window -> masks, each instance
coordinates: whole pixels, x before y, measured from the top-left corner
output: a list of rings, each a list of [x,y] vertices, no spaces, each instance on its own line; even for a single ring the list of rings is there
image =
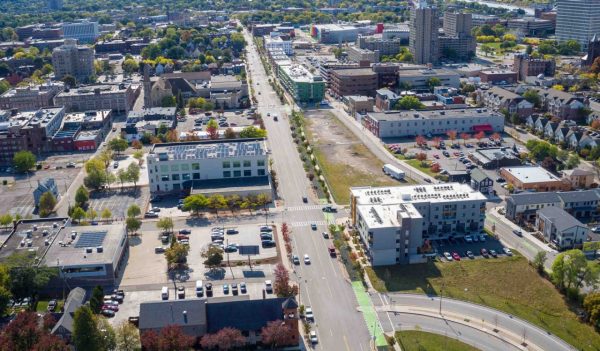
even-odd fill
[[[178,174],[173,174],[172,176],[172,180],[175,181],[179,181],[180,179],[180,175]]]
[[[199,180],[200,178],[200,174],[198,173],[193,173],[193,179],[195,180]]]
[[[244,170],[244,177],[248,177],[252,176],[252,171],[250,170]]]
[[[237,170],[235,172],[234,170],[233,176],[236,177],[241,177],[241,171]]]
[[[247,160],[244,160],[243,163],[243,167],[251,167],[251,161]]]
[[[187,174],[182,174],[182,180],[187,181],[185,180],[190,180],[191,178],[189,173],[185,173]]]
[[[265,161],[263,160],[257,160],[257,166],[263,166],[265,165]]]
[[[189,171],[189,165],[187,164],[182,164],[181,167],[181,171]]]
[[[259,176],[264,176],[265,174],[265,169],[258,169],[257,174]]]
[[[175,164],[171,165],[171,171],[179,171],[179,165]]]
[[[231,176],[231,171],[223,171],[223,177],[226,178],[230,178]]]
[[[162,175],[161,177],[161,181],[169,181],[169,176],[167,175]]]
[[[169,168],[168,165],[162,165],[160,166],[161,172],[165,173],[168,172],[169,172]]]
[[[223,161],[222,167],[225,168],[230,168],[231,166],[229,161]]]
[[[199,170],[200,168],[200,167],[199,163],[192,163],[191,165],[191,169],[194,170]]]
[[[235,168],[239,168],[240,166],[240,161],[233,161],[233,167]]]

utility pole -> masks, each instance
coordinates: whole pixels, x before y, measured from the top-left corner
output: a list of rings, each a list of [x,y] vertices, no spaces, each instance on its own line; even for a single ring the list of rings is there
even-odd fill
[[[442,286],[440,290],[439,313],[441,316],[442,312],[442,304],[443,296],[444,284],[445,286],[444,282],[442,282]]]

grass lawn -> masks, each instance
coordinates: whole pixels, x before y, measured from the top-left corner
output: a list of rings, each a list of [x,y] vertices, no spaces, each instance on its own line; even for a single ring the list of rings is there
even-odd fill
[[[412,167],[417,169],[431,176],[432,177],[434,177],[439,174],[431,171],[430,167],[424,167],[420,164],[423,162],[416,159],[410,159],[412,160],[407,160],[406,163]],[[431,162],[432,161],[426,161],[430,166]]]
[[[512,257],[495,259],[481,259],[448,263],[437,262],[417,265],[374,267],[367,267],[366,271],[376,290],[384,292],[389,291],[436,294],[444,282],[444,295],[485,305],[517,316],[550,331],[572,345],[581,350],[600,350],[600,334],[596,333],[593,328],[579,321],[561,295],[550,282],[540,277],[522,256],[516,254]]]
[[[394,334],[396,339],[403,351],[419,351],[423,350],[432,351],[478,351],[479,349],[452,338],[432,333],[420,331],[399,331]]]
[[[36,308],[36,312],[47,312],[47,308],[48,306],[49,300],[38,300]],[[65,303],[61,300],[57,300],[57,306],[55,310],[55,312],[57,312],[61,311],[63,303]]]

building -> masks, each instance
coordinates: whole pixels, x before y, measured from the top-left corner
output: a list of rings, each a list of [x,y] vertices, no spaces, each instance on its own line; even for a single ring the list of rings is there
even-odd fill
[[[443,25],[444,35],[439,37],[439,56],[442,57],[453,60],[468,60],[474,56],[475,56],[476,47],[476,43],[475,39],[471,33],[472,25],[472,15],[469,13],[462,13],[447,11],[444,14]]]
[[[496,69],[492,69],[488,70],[482,70],[478,73],[482,83],[498,84],[502,85],[515,84],[517,81],[517,77],[518,77],[517,73],[507,69],[506,70]]]
[[[317,24],[311,26],[311,36],[316,39],[323,44],[339,44],[346,43],[355,42],[358,36],[358,29],[354,26],[334,24]]]
[[[260,24],[253,24],[252,27],[252,35],[255,36],[259,36],[261,37],[266,35],[270,35],[270,33],[278,26],[274,24],[264,24],[258,23]]]
[[[490,194],[494,194],[493,186],[494,182],[487,174],[478,168],[474,168],[476,169],[471,170],[470,177],[470,185],[473,190],[478,191],[485,195]]]
[[[159,332],[162,328],[172,325],[180,326],[183,333],[198,339],[208,333],[215,333],[224,328],[234,328],[241,331],[245,337],[248,345],[253,345],[260,342],[260,331],[270,322],[278,321],[291,327],[295,334],[291,343],[296,346],[299,342],[298,323],[299,319],[298,310],[298,304],[294,298],[281,298],[251,299],[248,295],[217,297],[211,299],[199,298],[176,300],[141,302],[140,306],[139,325],[140,332],[152,331]]]
[[[284,51],[286,55],[293,55],[293,48],[291,40],[283,40],[280,36],[274,37],[269,36],[265,35],[263,40],[264,46],[267,51],[273,49],[280,49]]]
[[[591,171],[575,168],[576,169],[565,170],[561,171],[563,178],[568,180],[571,185],[571,189],[589,189],[594,183],[595,173]]]
[[[349,95],[351,96],[346,96],[350,116],[356,116],[356,114],[364,114],[368,112],[372,112],[374,105],[374,99],[371,97],[358,95],[360,96]]]
[[[62,316],[60,318],[51,330],[51,334],[56,335],[68,342],[70,341],[73,334],[74,326],[74,315],[77,309],[83,306],[85,301],[86,291],[80,287],[76,287],[70,291],[64,304]]]
[[[111,110],[115,113],[127,113],[131,110],[136,99],[140,92],[140,86],[127,83],[122,83],[118,85],[94,85],[81,87],[64,91],[55,96],[55,104],[58,106],[64,106],[69,112],[78,111],[103,110]]]
[[[597,219],[600,202],[600,195],[597,189],[579,191],[557,192],[524,193],[514,194],[506,198],[506,212],[505,216],[509,219],[517,223],[530,222],[534,221],[539,210],[549,206],[556,206],[561,208],[576,218],[587,221],[593,220]]]
[[[396,104],[400,99],[401,97],[397,94],[391,90],[386,88],[376,90],[375,105],[379,110],[384,111],[388,111],[394,109]]]
[[[368,258],[373,266],[424,262],[426,253],[421,250],[428,240],[462,237],[471,233],[479,233],[483,230],[486,198],[479,192],[473,190],[467,184],[447,183],[448,184],[387,187],[354,187],[350,189],[351,195],[350,207],[352,224],[358,232]]]
[[[420,135],[444,135],[450,130],[455,130],[458,134],[463,132],[470,133],[482,131],[491,132],[501,132],[504,127],[504,115],[486,109],[472,108],[474,109],[421,111],[411,111],[377,112],[368,113],[363,117],[362,122],[364,127],[380,138],[413,137]]]
[[[376,51],[383,56],[392,56],[397,55],[400,51],[402,40],[400,36],[397,36],[389,39],[381,37],[367,36],[359,35],[356,42],[356,46],[361,49],[363,49],[375,52]]]
[[[21,87],[16,87],[5,92],[4,94],[0,95],[0,109],[18,109],[23,111],[26,110],[37,110],[41,108],[54,106],[53,99],[58,93],[64,89],[64,85],[58,82],[56,83],[47,83],[40,85]]]
[[[280,66],[279,73],[280,82],[296,102],[303,103],[317,103],[323,101],[325,90],[325,83],[320,75],[313,74],[304,67],[300,65],[291,65],[287,66]]]
[[[349,60],[355,62],[360,63],[367,62],[371,63],[375,63],[379,62],[380,56],[378,51],[371,51],[373,50],[359,48],[359,47],[352,46],[345,49]]]
[[[543,168],[538,166],[517,166],[515,167],[506,167],[500,169],[500,174],[508,183],[513,185],[514,189],[521,190],[529,190],[541,192],[556,191],[565,191],[571,189],[569,182],[562,180]]]
[[[34,204],[38,206],[41,198],[44,193],[49,192],[53,195],[56,200],[58,201],[60,194],[54,178],[46,178],[38,181],[38,187],[33,190]]]
[[[598,57],[600,57],[600,37],[598,37],[598,33],[597,35],[596,33],[590,41],[588,45],[587,53],[582,60],[582,64],[585,66],[591,66]]]
[[[502,147],[504,148],[489,148],[477,149],[468,155],[468,158],[475,163],[485,169],[497,169],[501,167],[520,166],[521,162],[519,154],[510,148]]]
[[[551,206],[540,209],[537,214],[537,218],[535,224],[536,229],[543,234],[545,241],[558,250],[581,248],[584,242],[587,238],[590,232],[588,227],[559,207]]]
[[[416,67],[403,68],[399,68],[398,78],[399,86],[401,87],[405,86],[410,90],[420,90],[422,91],[426,90],[430,92],[431,88],[428,81],[432,78],[437,78],[441,81],[439,85],[457,88],[460,88],[460,76],[458,73],[445,69],[436,69],[421,67]]]
[[[443,30],[445,35],[451,37],[457,37],[461,36],[470,35],[472,27],[472,15],[469,13],[462,13],[449,11],[445,11],[443,19]]]
[[[61,46],[54,49],[52,53],[52,62],[56,79],[62,79],[65,75],[70,75],[81,81],[86,81],[95,74],[94,63],[94,49],[86,46],[78,46],[75,40],[66,40],[64,45]]]
[[[534,87],[533,89],[537,91],[541,101],[542,109],[563,120],[583,120],[585,115],[583,112],[585,105],[582,98],[569,93],[549,88]]]
[[[428,6],[425,1],[421,0],[410,9],[410,22],[409,26],[410,30],[409,47],[410,51],[413,55],[415,64],[437,63],[439,58],[439,44],[438,37],[439,21],[436,7]]]
[[[100,35],[98,22],[92,22],[85,20],[84,21],[71,23],[63,23],[62,27],[65,39],[74,39],[81,43],[94,43]]]
[[[513,31],[518,35],[522,37],[527,36],[541,37],[545,37],[549,33],[555,32],[555,22],[551,20],[531,17],[524,17],[522,18],[515,18],[507,20],[507,28]]]
[[[558,40],[563,41],[574,39],[578,41],[584,50],[586,50],[589,42],[596,34],[600,33],[600,0],[557,0],[556,3],[557,10],[556,29],[555,33]]]
[[[330,88],[336,95],[340,96],[357,95],[374,96],[376,89],[377,91],[378,85],[377,74],[370,68],[358,68],[354,69],[332,70],[331,77]]]
[[[540,73],[547,77],[552,77],[555,73],[555,61],[552,59],[544,59],[534,58],[526,54],[514,54],[514,61],[512,70],[517,72],[517,78],[519,81],[523,81],[529,76],[538,76]]]
[[[65,227],[53,237],[48,249],[42,260],[42,264],[51,268],[57,268],[60,274],[48,284],[55,288],[62,288],[65,283],[71,286],[93,287],[98,285],[103,286],[115,286],[119,278],[121,271],[125,264],[129,247],[128,237],[124,224],[112,224],[110,225]]]
[[[234,188],[229,192],[238,194],[263,193],[271,195],[268,164],[268,156],[264,139],[242,139],[234,141],[207,141],[176,143],[156,144],[147,156],[147,164],[150,188],[152,193],[175,192],[204,189],[212,187],[213,191],[226,191],[218,188]]]
[[[506,110],[511,117],[515,113],[520,119],[524,119],[532,114],[534,109],[534,105],[526,100],[521,96],[515,93],[497,86],[494,86],[487,90],[477,90],[477,101],[487,107],[496,111]]]

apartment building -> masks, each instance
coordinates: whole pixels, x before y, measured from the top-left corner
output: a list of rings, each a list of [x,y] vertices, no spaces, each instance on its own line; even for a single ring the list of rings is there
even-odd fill
[[[28,86],[24,87],[17,87],[9,90],[0,96],[0,109],[18,109],[23,111],[28,110],[37,110],[41,108],[54,106],[53,98],[64,89],[64,84],[61,82],[53,82],[51,83],[45,83],[41,85]]]
[[[584,50],[586,50],[590,40],[595,35],[600,33],[600,0],[556,0],[557,11],[556,26],[556,38],[561,41],[565,41],[571,39],[577,40],[581,45]]]
[[[584,242],[587,238],[590,231],[588,227],[559,207],[545,207],[538,211],[538,215],[535,224],[536,229],[541,232],[545,239],[550,245],[558,250],[581,248]]]
[[[279,37],[264,36],[263,39],[265,49],[269,50],[274,49],[280,49],[284,51],[286,55],[293,55],[293,48],[291,40],[285,40],[278,36]]]
[[[279,67],[279,77],[281,83],[294,99],[295,101],[303,103],[314,103],[323,101],[325,90],[325,83],[320,75],[313,74],[304,67],[302,65],[292,65]]]
[[[386,187],[354,187],[350,189],[351,199],[350,207],[352,225],[357,229],[368,258],[373,266],[416,263],[425,262],[427,254],[423,248],[426,240],[437,239],[447,239],[453,237],[462,237],[471,233],[479,234],[483,230],[486,198],[482,193],[473,190],[468,184],[448,183],[447,184]]]
[[[495,86],[487,90],[477,90],[477,101],[489,108],[498,111],[505,109],[509,115],[517,114],[522,119],[523,119],[529,116],[533,113],[534,105],[526,100],[521,96],[515,93],[497,86]]]
[[[410,30],[409,47],[410,51],[413,55],[415,64],[437,63],[439,58],[439,45],[438,36],[439,22],[437,8],[432,6],[428,6],[425,1],[421,0],[410,9],[410,22],[409,26]]]
[[[529,76],[538,76],[539,74],[543,74],[547,77],[552,77],[555,73],[555,61],[552,59],[537,59],[530,56],[526,54],[515,54],[514,56],[513,71],[517,72],[517,78],[519,81],[523,81]]]
[[[94,43],[95,41],[100,35],[98,22],[92,22],[85,20],[84,21],[71,23],[63,23],[62,28],[64,35],[64,39],[74,39],[80,43]]]
[[[333,70],[331,74],[331,81],[330,88],[336,95],[340,96],[357,95],[374,96],[378,86],[377,74],[370,68],[359,68],[357,69],[353,69]]]
[[[54,49],[52,53],[52,62],[56,79],[62,79],[65,75],[70,75],[81,81],[86,81],[89,77],[94,75],[94,49],[86,46],[78,46],[75,39],[69,39],[62,45]]]
[[[598,189],[591,189],[590,190],[559,192],[541,192],[531,193],[527,192],[511,195],[506,198],[506,218],[518,223],[529,222],[534,222],[537,215],[537,211],[550,206],[555,206],[563,209],[573,216],[578,219],[587,221],[597,219],[600,202],[600,195]]]
[[[380,54],[378,50],[374,51],[368,49],[364,49],[357,47],[352,46],[347,48],[346,51],[349,60],[355,62],[361,63],[362,62],[376,63],[379,62]]]
[[[126,113],[130,111],[141,89],[139,85],[122,83],[118,85],[96,85],[86,86],[61,92],[55,98],[55,104],[58,106],[64,106],[68,112],[81,112],[91,110],[111,110],[115,113]]]
[[[370,36],[365,36],[359,35],[357,39],[356,44],[358,48],[373,51],[378,51],[380,55],[390,56],[397,55],[400,51],[402,41],[400,37],[395,37],[391,39],[388,39]]]

